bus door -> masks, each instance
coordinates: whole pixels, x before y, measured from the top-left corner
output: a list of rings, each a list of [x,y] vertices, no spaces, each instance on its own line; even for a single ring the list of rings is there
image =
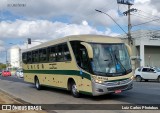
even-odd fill
[[[79,74],[80,78],[78,80],[79,86],[80,86],[82,87],[79,87],[79,90],[84,90],[84,87],[83,86],[86,85],[86,81],[85,83],[86,80],[84,74],[85,76],[85,72],[83,71],[89,72],[90,68],[89,67],[89,60],[87,51],[85,46],[80,43],[82,42],[78,41],[71,41],[71,45],[76,59],[77,64],[79,67]]]
[[[81,61],[80,66],[82,69],[80,70],[81,82],[83,87],[81,88],[84,90],[86,90],[86,87],[89,83],[88,84],[87,80],[84,75],[85,75],[84,71],[81,70],[85,70],[86,72],[90,72],[90,70],[89,66],[90,68],[88,54],[86,48],[82,45],[80,49],[80,55],[79,53],[80,57],[80,63]]]

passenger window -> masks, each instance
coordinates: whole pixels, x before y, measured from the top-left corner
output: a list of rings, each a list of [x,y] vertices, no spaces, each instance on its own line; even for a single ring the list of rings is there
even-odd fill
[[[91,68],[91,66],[89,62],[88,54],[86,48],[82,45],[81,45],[79,41],[71,41],[71,45],[76,59],[78,66],[87,71],[90,72]]]
[[[39,57],[38,50],[34,51],[32,53],[32,62],[39,62]]]
[[[22,59],[23,63],[27,63],[27,53],[23,53],[22,55]]]
[[[58,45],[57,52],[57,61],[63,61],[64,60],[63,55],[64,57],[63,50],[63,46],[62,45]]]
[[[64,44],[63,46],[64,58],[65,61],[70,61],[71,59],[71,58],[68,46],[66,45],[68,44]]]
[[[31,52],[28,52],[27,55],[27,63],[32,63],[32,56]]]
[[[67,43],[63,44],[60,44],[56,46],[52,47],[49,47],[48,52],[49,50],[49,61],[54,61],[52,62],[59,61],[70,61],[71,59],[71,57],[68,46],[67,47]]]
[[[149,72],[149,68],[143,68],[142,72]]]
[[[154,73],[152,72],[156,71],[154,69],[150,69],[150,72]]]
[[[40,62],[43,62],[47,60],[47,53],[46,49],[40,49],[39,52]]]
[[[54,47],[50,47],[49,50],[49,61],[55,62],[56,60],[56,50],[55,52],[56,48]]]
[[[88,59],[88,57],[87,50],[84,48],[79,50],[82,52],[80,52],[81,62],[81,67],[85,70],[89,71],[88,64],[87,65]]]

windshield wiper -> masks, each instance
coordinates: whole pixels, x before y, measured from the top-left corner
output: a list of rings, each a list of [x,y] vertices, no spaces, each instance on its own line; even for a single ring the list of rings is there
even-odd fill
[[[116,60],[117,61],[118,61],[121,66],[124,70],[125,74],[127,74],[127,70],[126,69],[118,58],[117,57],[115,53],[114,56]]]

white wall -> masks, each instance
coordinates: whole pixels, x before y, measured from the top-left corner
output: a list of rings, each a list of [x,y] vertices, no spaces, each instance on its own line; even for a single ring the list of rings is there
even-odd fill
[[[21,51],[20,53],[20,48],[16,46],[14,48],[13,46],[10,50],[10,59],[11,67],[13,68],[14,67],[19,68],[20,66],[20,55]]]

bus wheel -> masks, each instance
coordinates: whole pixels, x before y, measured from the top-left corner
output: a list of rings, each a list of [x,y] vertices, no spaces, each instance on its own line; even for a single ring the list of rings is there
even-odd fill
[[[80,95],[78,91],[77,92],[77,87],[75,82],[72,82],[71,85],[71,92],[73,96],[77,98],[81,96]]]
[[[36,76],[35,81],[35,86],[37,90],[40,90],[41,88],[38,78]]]

